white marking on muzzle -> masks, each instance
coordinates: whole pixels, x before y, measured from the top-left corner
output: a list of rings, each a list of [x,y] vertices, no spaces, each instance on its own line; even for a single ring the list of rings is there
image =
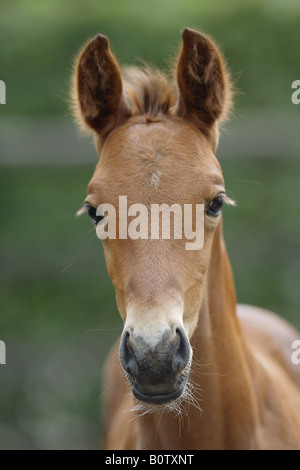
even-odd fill
[[[125,320],[124,330],[128,329],[132,331],[134,335],[140,337],[153,349],[161,340],[165,333],[175,327],[181,326],[185,330],[183,323],[183,302],[179,304],[170,306],[163,305],[153,308],[149,308],[131,304],[127,307],[126,322]]]

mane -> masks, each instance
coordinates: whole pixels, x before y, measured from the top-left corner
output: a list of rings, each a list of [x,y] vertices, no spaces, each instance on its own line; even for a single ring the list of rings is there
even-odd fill
[[[125,94],[132,107],[132,111],[133,115],[146,115],[154,118],[162,114],[170,114],[173,106],[177,103],[177,94],[175,86],[170,83],[166,75],[157,69],[145,65],[141,68],[137,67],[126,67],[123,71]]]

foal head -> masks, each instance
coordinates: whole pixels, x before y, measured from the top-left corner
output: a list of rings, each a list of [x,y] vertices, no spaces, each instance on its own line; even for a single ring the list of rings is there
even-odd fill
[[[125,94],[119,65],[111,52],[107,38],[100,35],[87,44],[78,59],[75,77],[75,101],[77,116],[82,123],[93,130],[100,159],[88,187],[88,192],[83,211],[87,211],[96,225],[104,218],[97,212],[98,206],[108,202],[115,207],[117,220],[125,216],[119,209],[119,196],[127,196],[128,207],[138,202],[150,210],[152,204],[193,204],[202,204],[204,208],[204,243],[200,250],[187,250],[185,236],[168,239],[150,239],[142,236],[135,239],[122,237],[117,223],[116,238],[102,240],[108,271],[116,291],[118,308],[125,324],[120,345],[120,361],[127,374],[135,398],[153,404],[164,404],[180,397],[184,390],[192,359],[192,350],[189,341],[195,331],[202,302],[214,234],[220,225],[222,203],[227,201],[221,169],[214,154],[218,141],[218,123],[224,120],[231,104],[229,80],[219,51],[211,40],[196,31],[185,29],[182,36],[183,41],[177,64],[177,91],[169,85],[166,78],[157,71],[130,69]]]

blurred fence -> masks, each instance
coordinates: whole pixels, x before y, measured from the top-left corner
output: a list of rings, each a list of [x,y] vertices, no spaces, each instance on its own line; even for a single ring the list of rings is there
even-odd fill
[[[35,119],[26,117],[22,119],[20,117],[2,122],[0,129],[0,165],[11,166],[20,165],[24,166],[33,165],[39,166],[50,165],[72,165],[92,163],[96,163],[97,157],[92,136],[80,136],[76,129],[75,124],[68,118]],[[218,151],[218,157],[235,157],[240,158],[245,157],[249,158],[258,156],[275,158],[300,155],[299,127],[300,123],[300,107],[292,106],[288,109],[246,109],[238,112],[234,115],[221,134],[220,145]]]

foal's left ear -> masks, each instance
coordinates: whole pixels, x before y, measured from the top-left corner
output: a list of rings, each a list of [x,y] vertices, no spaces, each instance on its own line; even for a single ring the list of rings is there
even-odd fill
[[[178,115],[189,120],[205,133],[210,140],[215,150],[218,139],[218,129],[217,123],[225,120],[232,104],[231,97],[231,90],[229,76],[226,70],[224,61],[218,49],[211,39],[196,31],[186,28],[182,34],[183,42],[177,66],[177,79],[179,90],[179,100],[177,110]]]
[[[124,96],[121,73],[117,61],[111,51],[108,39],[102,35],[98,35],[85,46],[77,61],[74,77],[73,92],[73,99],[76,117],[81,125],[82,122],[96,132],[103,138],[115,127],[129,117],[130,111]]]

